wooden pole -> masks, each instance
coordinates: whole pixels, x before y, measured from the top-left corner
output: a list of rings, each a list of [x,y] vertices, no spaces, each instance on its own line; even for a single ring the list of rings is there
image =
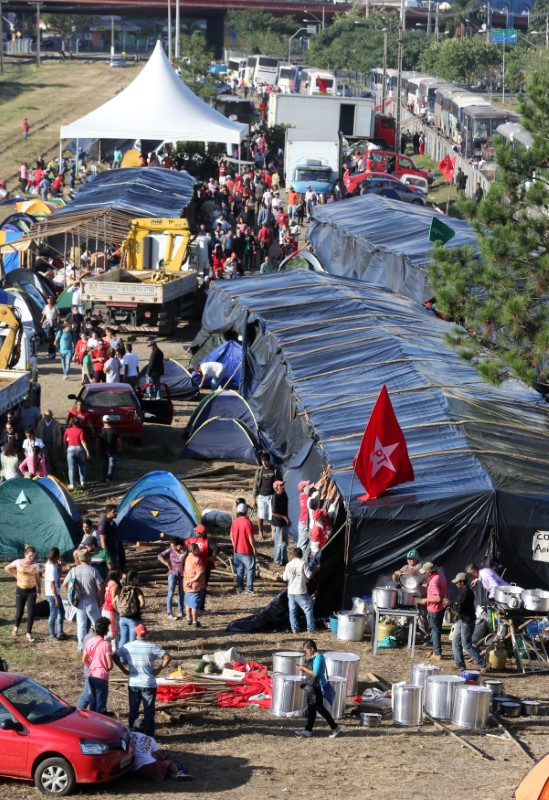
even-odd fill
[[[515,745],[518,749],[530,759],[530,761],[535,762],[535,759],[527,748],[501,721],[495,714],[491,714],[489,718],[497,725],[498,729],[504,733]]]
[[[494,758],[466,740],[461,736],[433,718],[425,712],[425,717],[436,727],[458,740],[460,744],[468,748],[474,753],[484,759],[493,761]]]

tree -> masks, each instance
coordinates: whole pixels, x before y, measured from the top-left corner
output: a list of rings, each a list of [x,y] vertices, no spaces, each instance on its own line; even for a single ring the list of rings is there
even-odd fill
[[[205,99],[216,96],[217,91],[216,80],[210,75],[208,71],[213,59],[213,51],[208,50],[204,34],[199,30],[194,30],[191,34],[182,36],[180,49],[182,60],[178,65],[181,70],[181,77],[199,97]]]
[[[532,75],[524,97],[518,96],[522,123],[532,136],[534,142],[528,150],[503,141],[496,142],[497,177],[479,205],[471,200],[460,200],[459,208],[473,225],[477,233],[478,253],[476,259],[470,249],[449,250],[440,245],[436,247],[431,272],[431,284],[437,300],[437,308],[445,316],[464,325],[451,338],[464,356],[473,360],[484,377],[495,383],[512,374],[530,384],[549,381],[549,254],[547,246],[549,199],[549,69]]]
[[[239,45],[242,51],[248,54],[261,54],[277,56],[285,56],[288,51],[288,40],[299,27],[295,20],[291,16],[276,17],[259,9],[229,11],[228,24],[237,30]]]
[[[491,65],[501,63],[501,49],[496,44],[486,41],[486,37],[477,36],[470,38],[456,38],[434,43],[419,56],[419,69],[451,82],[463,82],[469,84],[473,84],[484,78]]]
[[[64,46],[66,46],[66,41],[70,39],[73,35],[73,31],[77,32],[81,32],[91,29],[89,28],[98,22],[98,16],[89,16],[47,13],[41,15],[41,18],[48,28],[58,31],[63,40]]]

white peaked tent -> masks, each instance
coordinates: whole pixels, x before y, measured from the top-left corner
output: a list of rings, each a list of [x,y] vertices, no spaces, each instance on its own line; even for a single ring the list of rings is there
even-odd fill
[[[74,122],[61,127],[60,134],[61,139],[81,139],[90,138],[123,140],[128,139],[161,140],[166,142],[185,141],[197,141],[239,144],[248,133],[248,126],[229,120],[194,94],[174,72],[159,40],[148,62],[128,87],[98,108]]]

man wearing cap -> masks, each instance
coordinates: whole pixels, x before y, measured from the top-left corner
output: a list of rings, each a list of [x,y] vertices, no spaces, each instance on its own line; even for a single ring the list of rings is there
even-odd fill
[[[435,660],[442,660],[442,655],[441,638],[444,613],[449,604],[449,592],[446,578],[443,573],[438,570],[432,562],[425,562],[420,569],[420,573],[427,575],[428,580],[427,591],[427,597],[418,599],[418,605],[422,605],[426,606],[429,624],[431,631],[433,647],[433,653],[431,657]]]
[[[94,624],[100,617],[99,599],[102,586],[101,577],[97,570],[90,565],[91,555],[88,547],[80,547],[78,555],[79,564],[70,569],[62,585],[67,586],[73,582],[77,585],[79,601],[76,610],[77,632],[78,650],[82,651],[84,637],[89,623]]]
[[[257,508],[258,524],[258,540],[262,542],[264,530],[264,520],[270,521],[272,516],[272,501],[274,493],[274,482],[282,480],[280,472],[272,463],[267,453],[263,452],[261,455],[261,467],[258,468],[255,475],[253,491],[254,500]]]
[[[117,456],[121,453],[122,445],[122,441],[116,430],[111,426],[111,419],[109,415],[102,416],[103,427],[99,432],[97,442],[102,461],[103,482],[108,484],[112,482],[117,461]]]
[[[138,717],[141,704],[143,702],[144,733],[149,736],[154,737],[155,729],[155,707],[157,688],[157,676],[171,662],[171,656],[158,645],[147,641],[148,630],[144,624],[140,622],[135,629],[136,639],[118,648],[113,657],[113,661],[122,672],[129,676],[128,684],[129,700],[129,713],[128,724],[131,729]],[[155,662],[161,660],[160,666],[155,667]]]
[[[407,552],[405,565],[393,573],[393,580],[397,582],[400,576],[408,574],[417,578],[420,583],[416,591],[424,597],[427,595],[423,586],[424,578],[420,571],[421,564],[419,563],[420,555],[417,549],[412,549]],[[426,606],[422,605],[417,606],[419,612],[418,623],[418,628],[423,637],[422,646],[430,645],[431,639],[430,627],[428,622]]]
[[[452,641],[452,648],[455,665],[461,668],[465,667],[464,658],[464,653],[478,666],[482,668],[486,667],[486,662],[472,644],[472,639],[475,626],[475,598],[472,589],[468,586],[466,573],[460,571],[452,581],[456,586],[459,592],[457,600],[453,603],[453,607],[457,614],[458,619],[454,625],[454,637]]]
[[[272,527],[273,525],[272,539],[274,543],[274,564],[279,565],[285,565],[287,561],[288,527],[290,523],[288,512],[288,498],[285,488],[285,481],[278,480],[273,483],[275,493],[272,499]]]
[[[161,398],[161,391],[160,382],[164,372],[164,353],[158,348],[155,338],[150,338],[147,345],[150,349],[150,353],[149,360],[146,371],[146,375],[153,386],[147,390],[147,394],[152,398],[153,392],[157,400]]]
[[[234,551],[234,564],[236,572],[236,583],[238,592],[244,591],[244,572],[246,569],[246,594],[254,594],[254,587],[256,555],[256,548],[253,525],[247,516],[248,508],[244,502],[237,505],[236,516],[231,525],[230,536]]]

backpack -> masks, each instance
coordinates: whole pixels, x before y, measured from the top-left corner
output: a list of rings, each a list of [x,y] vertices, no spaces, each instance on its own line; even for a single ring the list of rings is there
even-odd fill
[[[115,599],[115,605],[120,616],[131,618],[135,617],[139,611],[138,595],[135,587],[129,586],[123,586]]]
[[[68,582],[68,586],[67,597],[69,604],[75,608],[77,608],[79,604],[80,600],[80,588],[75,574],[73,573]]]

